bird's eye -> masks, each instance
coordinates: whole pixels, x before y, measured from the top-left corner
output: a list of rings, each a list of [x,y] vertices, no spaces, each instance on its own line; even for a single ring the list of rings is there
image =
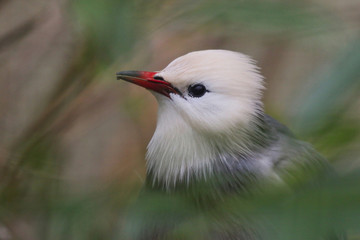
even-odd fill
[[[164,78],[160,76],[155,76],[154,79],[159,80],[163,80],[164,82]]]
[[[196,84],[194,85],[190,85],[188,88],[188,92],[191,97],[195,97],[197,98],[202,97],[207,91],[208,93],[208,91],[204,85],[200,84]]]

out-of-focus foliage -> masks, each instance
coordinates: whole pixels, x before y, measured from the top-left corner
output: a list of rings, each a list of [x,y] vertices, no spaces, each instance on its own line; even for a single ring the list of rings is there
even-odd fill
[[[355,239],[359,233],[360,209],[358,205],[360,197],[360,192],[354,183],[360,180],[359,170],[353,173],[340,177],[331,174],[319,181],[314,179],[299,187],[295,187],[290,193],[288,187],[273,186],[269,185],[259,191],[254,191],[246,197],[233,196],[225,196],[221,200],[210,203],[210,207],[199,207],[185,195],[178,195],[174,194],[170,197],[159,192],[142,193],[135,205],[130,221],[137,224],[125,225],[125,235],[138,237],[149,228],[160,225],[165,229],[174,229],[168,233],[169,239],[212,239],[215,229],[220,227],[216,224],[223,223],[223,228],[241,225],[249,228],[262,229],[262,239],[325,239],[343,239],[346,235],[346,231]],[[226,223],[231,223],[227,227]]]
[[[99,63],[109,64],[115,60],[115,59],[125,55],[131,50],[137,40],[141,37],[146,26],[147,25],[141,24],[146,21],[146,6],[143,6],[144,2],[126,0],[120,1],[113,0],[103,1],[92,1],[76,0],[73,7],[75,16],[74,17],[78,27],[85,35],[85,40],[89,45],[89,51],[93,52],[94,56]]]
[[[311,7],[301,2],[255,1],[247,0],[245,1],[205,1],[201,4],[194,6],[193,10],[183,14],[189,16],[191,20],[206,19],[205,23],[212,24],[212,27],[222,28],[224,32],[235,34],[245,34],[249,32],[265,36],[278,36],[288,38],[298,37],[302,35],[317,34],[329,30],[329,26],[336,28],[335,16],[328,14],[325,8],[315,5]]]
[[[268,234],[268,239],[316,239],[328,229],[345,231],[351,240],[359,238],[360,191],[359,154],[360,113],[359,108],[360,59],[359,34],[360,2],[351,0],[341,1],[325,1],[317,0],[297,2],[273,1],[175,1],[166,0],[146,1],[114,0],[36,1],[4,0],[0,3],[0,239],[110,239],[118,237],[129,219],[124,217],[128,207],[137,196],[144,178],[144,151],[153,131],[156,117],[156,104],[149,93],[115,80],[115,71],[136,69],[159,70],[174,58],[190,51],[209,48],[221,48],[244,52],[257,60],[267,81],[265,105],[269,113],[285,123],[300,137],[313,143],[333,164],[338,174],[322,181],[319,186],[308,186],[291,193],[273,187],[248,199],[225,199],[227,208],[241,216],[258,217],[266,228],[268,221],[278,226],[279,235]],[[175,213],[163,217],[171,222],[193,210],[194,217],[183,222],[169,235],[185,239],[206,239],[205,229],[212,218],[198,213],[180,199],[175,199],[176,203],[168,206],[156,197],[138,207],[149,211],[149,221],[163,220],[152,218],[151,212],[159,208]],[[132,226],[132,232],[140,231],[140,223]]]

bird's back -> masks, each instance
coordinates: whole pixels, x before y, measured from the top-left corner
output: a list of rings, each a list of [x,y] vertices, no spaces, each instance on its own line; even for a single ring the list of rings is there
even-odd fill
[[[273,118],[267,115],[265,115],[264,119],[271,128],[273,128],[275,133],[278,137],[272,146],[268,148],[264,155],[269,157],[274,171],[289,178],[291,174],[300,175],[304,174],[309,176],[314,175],[322,171],[332,171],[328,161],[308,143],[297,139],[289,129],[285,126]]]

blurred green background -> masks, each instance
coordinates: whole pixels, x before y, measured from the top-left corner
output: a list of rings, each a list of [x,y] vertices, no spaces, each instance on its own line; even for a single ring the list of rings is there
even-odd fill
[[[115,72],[123,70],[161,70],[173,59],[191,51],[205,49],[227,49],[241,52],[251,56],[257,61],[266,80],[267,89],[264,98],[266,111],[292,129],[299,138],[310,142],[331,161],[342,178],[324,183],[326,191],[325,198],[332,200],[331,204],[307,201],[319,192],[308,190],[297,201],[299,208],[305,207],[304,215],[313,215],[313,222],[321,222],[323,216],[313,212],[331,212],[325,216],[336,224],[343,223],[350,239],[360,239],[360,175],[359,171],[360,137],[360,2],[356,0],[259,1],[251,0],[232,1],[120,0],[34,0],[30,1],[12,0],[0,0],[0,239],[117,239],[116,233],[127,219],[123,217],[126,208],[137,196],[145,177],[144,152],[154,130],[156,119],[156,102],[149,92],[126,83],[116,81]],[[281,207],[265,201],[255,202],[253,208],[266,205],[269,211],[283,211],[282,218],[269,216],[283,226],[283,239],[293,239],[293,231],[302,232],[300,239],[309,239],[317,233],[294,219],[295,205],[286,204]],[[268,196],[271,203],[277,202],[281,196]],[[293,229],[294,222],[301,227]]]

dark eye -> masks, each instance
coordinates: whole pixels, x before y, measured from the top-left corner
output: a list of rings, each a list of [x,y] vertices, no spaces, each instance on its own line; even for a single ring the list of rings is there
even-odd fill
[[[208,93],[208,91],[204,85],[200,84],[196,84],[194,85],[190,85],[188,88],[188,92],[191,97],[195,97],[197,98],[202,97],[207,91]]]
[[[155,76],[154,79],[159,80],[163,80],[164,82],[164,78],[160,76]]]

